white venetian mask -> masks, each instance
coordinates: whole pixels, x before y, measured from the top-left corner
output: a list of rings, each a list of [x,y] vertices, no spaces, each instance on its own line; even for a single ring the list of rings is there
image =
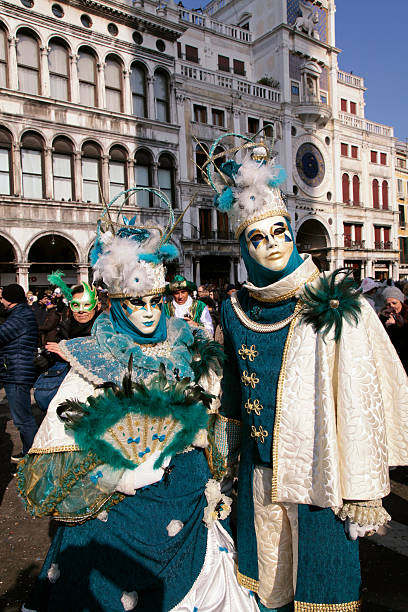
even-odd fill
[[[138,298],[134,297],[121,300],[121,304],[125,315],[142,334],[152,334],[156,329],[160,320],[162,308],[162,295],[154,295],[152,296],[146,296]]]
[[[279,271],[285,268],[293,251],[294,244],[286,219],[282,216],[273,216],[253,223],[248,226],[245,231],[245,236],[250,256],[260,264],[269,269],[275,271]]]

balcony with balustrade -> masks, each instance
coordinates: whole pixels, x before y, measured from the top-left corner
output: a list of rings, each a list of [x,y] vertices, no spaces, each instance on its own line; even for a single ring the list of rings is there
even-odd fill
[[[338,82],[346,85],[350,85],[357,88],[365,90],[364,84],[364,80],[363,78],[353,74],[354,73],[349,73],[338,69],[337,74],[337,78]]]
[[[344,236],[344,249],[360,250],[365,249],[365,240],[353,240],[349,237],[348,236]]]
[[[277,89],[249,81],[229,73],[223,73],[195,66],[180,60],[176,60],[176,72],[189,80],[200,82],[206,85],[211,85],[257,98],[257,99],[275,103],[280,103],[281,99],[281,92]]]
[[[247,29],[232,25],[223,23],[214,19],[209,15],[197,11],[181,8],[179,12],[179,17],[180,23],[209,30],[216,33],[244,43],[250,43],[252,40],[252,34]]]
[[[367,132],[371,134],[376,135],[388,137],[394,137],[394,132],[393,128],[385,125],[370,121],[364,118],[359,117],[355,115],[342,112],[339,112],[338,116],[339,120],[343,123],[343,125]]]

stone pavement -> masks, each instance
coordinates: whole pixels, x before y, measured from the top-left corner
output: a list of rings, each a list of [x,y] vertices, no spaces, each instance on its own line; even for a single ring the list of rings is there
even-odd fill
[[[2,544],[0,551],[0,611],[18,612],[41,567],[55,529],[55,523],[49,519],[33,519],[25,513],[22,503],[17,494],[14,475],[15,466],[8,461],[13,452],[21,451],[19,436],[9,416],[7,405],[1,401],[4,395],[0,390],[0,529]],[[374,536],[361,541],[360,552],[362,567],[364,612],[408,612],[408,468],[398,468],[391,471],[392,485],[392,493],[386,500],[385,504],[393,519],[390,529],[385,537]],[[39,410],[35,409],[36,418],[40,421],[42,416]]]

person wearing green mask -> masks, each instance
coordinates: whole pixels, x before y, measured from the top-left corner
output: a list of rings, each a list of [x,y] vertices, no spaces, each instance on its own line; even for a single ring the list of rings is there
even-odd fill
[[[221,318],[226,356],[223,375],[220,413],[215,417],[212,430],[214,462],[222,464],[216,450],[222,449],[223,462],[219,478],[234,473],[239,458],[237,516],[238,581],[257,593],[260,611],[359,611],[361,586],[357,537],[382,532],[390,518],[381,501],[390,491],[388,466],[408,463],[408,431],[399,424],[408,418],[407,377],[373,309],[362,299],[349,276],[339,271],[327,276],[320,274],[310,255],[299,255],[289,214],[279,187],[285,179],[285,171],[272,163],[267,146],[244,138],[247,154],[241,165],[232,159],[222,164],[219,171],[212,157],[220,139],[211,148],[206,169],[206,179],[217,192],[215,206],[227,215],[238,242],[249,279],[241,290],[223,303]]]

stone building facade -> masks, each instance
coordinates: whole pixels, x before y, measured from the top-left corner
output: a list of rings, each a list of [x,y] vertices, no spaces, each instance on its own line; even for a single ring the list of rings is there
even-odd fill
[[[364,119],[364,79],[339,70],[335,42],[335,1],[278,0],[265,12],[262,0],[213,0],[203,12],[186,10],[171,0],[167,3],[145,0],[74,0],[68,4],[42,0],[1,0],[0,38],[0,285],[17,280],[31,289],[46,284],[46,273],[58,267],[66,271],[68,283],[87,278],[96,221],[106,203],[122,190],[135,186],[159,186],[168,194],[177,215],[188,208],[172,237],[181,254],[174,268],[197,281],[240,281],[239,250],[226,221],[211,205],[213,195],[197,169],[206,159],[205,150],[218,136],[232,132],[252,135],[265,126],[267,137],[273,137],[277,158],[289,174],[284,188],[300,250],[312,252],[327,270],[344,264],[360,276],[398,276],[398,211],[395,187],[395,141],[392,128]],[[134,211],[143,223],[167,222],[167,214],[155,196],[137,195],[126,204],[125,213]],[[235,139],[220,140],[219,153]]]
[[[400,269],[400,278],[408,279],[408,143],[399,141],[396,144],[395,174],[396,188],[397,204],[399,212],[399,237],[400,259],[399,267]]]

